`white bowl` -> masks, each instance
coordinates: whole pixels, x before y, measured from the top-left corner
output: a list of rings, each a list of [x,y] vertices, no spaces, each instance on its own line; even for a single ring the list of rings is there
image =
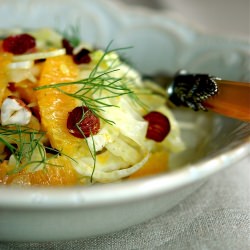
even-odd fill
[[[226,118],[207,115],[211,126],[205,133],[206,142],[203,146],[203,156],[192,155],[192,160],[181,169],[168,173],[138,180],[87,187],[57,188],[40,188],[0,187],[0,240],[23,241],[41,241],[74,239],[117,231],[149,219],[166,211],[193,192],[211,175],[233,164],[249,154],[250,147],[249,124]],[[81,28],[81,36],[85,41],[104,47],[113,39],[115,47],[134,46],[128,53],[131,61],[142,73],[152,74],[162,70],[173,75],[179,68],[184,68],[193,72],[205,72],[228,79],[247,80],[249,65],[249,46],[247,42],[226,39],[222,37],[212,37],[200,32],[173,18],[166,13],[162,15],[137,8],[131,9],[119,4],[115,4],[110,1],[64,0],[48,0],[38,1],[26,0],[20,1],[16,0],[8,1],[0,0],[0,28],[11,28],[15,27],[34,28],[48,26],[62,29],[78,23]],[[191,111],[185,117],[192,119],[204,115],[204,113],[195,113]],[[191,152],[196,151],[197,143]]]

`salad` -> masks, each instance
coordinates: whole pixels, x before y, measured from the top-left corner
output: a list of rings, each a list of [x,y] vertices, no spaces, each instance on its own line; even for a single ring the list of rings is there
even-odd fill
[[[134,178],[167,171],[168,157],[171,153],[182,151],[185,147],[180,135],[179,125],[171,111],[165,104],[165,98],[158,94],[155,85],[142,79],[139,73],[120,58],[119,52],[125,48],[112,49],[111,43],[104,49],[97,49],[90,45],[82,42],[72,33],[61,33],[51,29],[46,28],[32,31],[18,30],[4,30],[0,32],[0,184],[13,185],[90,185],[94,183],[106,183],[120,181],[126,178]]]

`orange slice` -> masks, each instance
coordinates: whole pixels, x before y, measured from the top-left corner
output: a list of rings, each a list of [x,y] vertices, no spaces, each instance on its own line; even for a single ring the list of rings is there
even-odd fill
[[[71,164],[69,159],[63,156],[59,156],[59,157],[49,160],[49,164],[47,166],[44,170],[40,170],[35,172],[27,173],[23,171],[17,174],[13,174],[9,175],[7,174],[8,166],[6,161],[0,164],[0,184],[6,184],[23,185],[21,186],[27,185],[60,186],[65,186],[74,185],[78,183],[78,176],[76,172],[73,168]]]
[[[168,167],[167,162],[168,164],[168,154],[165,152],[154,152],[144,166],[136,172],[128,177],[128,179],[139,178],[146,176],[154,175],[157,174],[162,173],[167,171]]]
[[[63,156],[49,160],[49,163],[55,165],[48,165],[46,169],[44,170],[37,171],[32,173],[29,173],[30,184],[33,185],[53,185],[51,186],[58,185],[72,185],[77,184],[78,179],[76,171],[75,171],[70,162],[70,160]]]
[[[19,98],[23,100],[28,104],[35,103],[37,102],[35,92],[34,87],[36,87],[36,84],[28,80],[25,80],[15,84],[15,88],[19,95]]]
[[[8,164],[7,166],[7,161],[4,161],[0,163],[0,184],[6,184],[7,180],[7,168]]]
[[[0,104],[2,103],[6,88],[7,88],[8,84],[8,75],[7,66],[12,60],[12,54],[8,53],[0,53]]]
[[[46,89],[38,90],[36,92],[42,125],[46,132],[52,146],[53,147],[61,151],[67,155],[72,156],[80,150],[84,142],[84,140],[74,137],[68,132],[67,123],[68,113],[73,110],[77,106],[79,106],[78,100],[62,93],[54,88],[48,88]],[[77,65],[73,61],[71,57],[67,55],[63,55],[61,56],[53,57],[46,60],[42,69],[38,86],[51,85],[57,83],[77,81],[79,71]],[[79,88],[75,85],[69,85],[62,87],[62,90],[68,93],[75,93]]]
[[[29,106],[37,118],[40,118],[40,116],[37,104],[36,91],[33,89],[37,86],[36,83],[34,83],[26,79],[26,80],[20,82],[15,84],[15,88],[18,93],[19,98],[23,100],[26,104],[29,104]]]

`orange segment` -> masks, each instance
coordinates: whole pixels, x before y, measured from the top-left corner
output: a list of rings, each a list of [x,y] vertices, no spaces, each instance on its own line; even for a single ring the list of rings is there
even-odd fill
[[[74,109],[78,104],[77,100],[64,94],[53,88],[49,88],[36,91],[41,120],[43,128],[46,130],[52,146],[57,149],[70,156],[72,156],[79,151],[83,144],[84,140],[74,137],[68,132],[67,123],[68,113]],[[77,81],[78,76],[78,67],[73,61],[71,57],[67,55],[49,58],[45,62],[41,74],[38,86],[51,85],[57,83]],[[75,85],[70,85],[62,87],[65,92],[72,93],[76,92],[79,88]]]
[[[168,154],[165,152],[157,152],[152,154],[146,164],[140,169],[136,172],[127,178],[130,179],[144,177],[144,176],[148,176],[161,173],[166,172],[168,168],[167,166],[168,160]]]
[[[49,160],[50,164],[54,164],[56,166],[50,165],[48,165],[46,169],[30,173],[29,172],[30,181],[31,185],[39,184],[40,185],[72,185],[77,184],[78,179],[76,171],[75,171],[70,162],[70,160],[63,156],[61,157],[56,158]]]
[[[8,166],[6,161],[0,164],[0,184],[6,184],[29,185],[41,185],[58,186],[73,185],[77,184],[78,180],[78,176],[76,172],[73,168],[69,160],[66,157],[62,156],[49,160],[49,163],[54,165],[47,165],[46,169],[37,171],[35,172],[27,173],[23,171],[17,174],[7,175]]]
[[[7,66],[12,60],[12,54],[8,53],[0,53],[0,104],[2,103],[4,94],[5,94],[5,91],[8,85],[8,73]]]
[[[8,164],[7,166],[7,161],[4,161],[0,163],[0,184],[6,184],[7,178],[7,168]]]
[[[26,104],[29,104],[32,111],[38,119],[40,116],[37,104],[36,91],[33,89],[36,87],[36,83],[34,83],[28,80],[25,80],[15,84],[16,92],[17,90],[19,98],[23,100]]]
[[[19,98],[23,100],[28,104],[32,103],[36,103],[37,102],[34,88],[36,87],[36,84],[28,80],[25,80],[15,84],[16,91],[18,92],[19,96]]]
[[[2,101],[6,98],[11,95],[13,95],[13,91],[12,93],[7,87],[2,95]]]

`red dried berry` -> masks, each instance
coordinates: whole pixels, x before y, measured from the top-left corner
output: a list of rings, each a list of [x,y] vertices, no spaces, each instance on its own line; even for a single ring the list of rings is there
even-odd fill
[[[11,92],[15,92],[16,90],[15,82],[9,82],[7,87]]]
[[[62,41],[62,45],[64,49],[65,48],[67,56],[68,55],[72,55],[73,54],[73,50],[74,48],[73,47],[68,40],[64,38]]]
[[[90,136],[91,134],[93,135],[97,134],[100,128],[100,119],[93,114],[93,112],[86,107],[84,106],[80,106],[82,107],[77,107],[72,110],[69,114],[67,121],[67,127],[70,133],[74,136],[80,138],[86,138]]]
[[[170,131],[170,124],[169,120],[166,116],[161,113],[156,111],[153,111],[144,116],[144,119],[148,121],[148,127],[147,131],[146,138],[151,139],[157,142],[162,142],[168,134]]]
[[[18,55],[23,54],[35,48],[36,44],[35,38],[28,34],[19,34],[21,35],[16,35],[10,36],[4,39],[3,42],[3,50],[7,52],[14,53],[12,54]]]
[[[86,64],[90,63],[91,59],[89,55],[90,51],[86,49],[82,48],[84,49],[82,49],[75,55],[73,55],[73,59],[76,64]]]

